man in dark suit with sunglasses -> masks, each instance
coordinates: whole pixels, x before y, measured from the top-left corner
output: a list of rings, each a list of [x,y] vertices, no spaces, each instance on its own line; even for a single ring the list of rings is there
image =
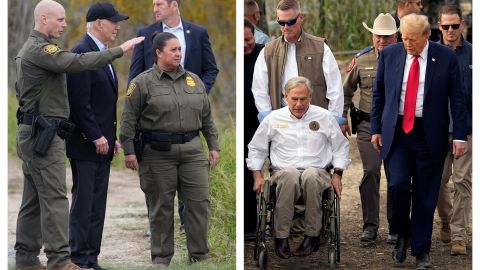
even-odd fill
[[[440,8],[438,18],[438,26],[442,33],[442,38],[439,43],[446,45],[455,51],[459,62],[462,86],[461,94],[464,98],[466,103],[467,119],[467,138],[466,151],[464,155],[458,159],[454,159],[451,151],[448,153],[445,161],[437,208],[439,216],[441,220],[440,237],[441,241],[445,243],[452,242],[451,247],[451,255],[467,255],[466,246],[468,242],[467,231],[471,206],[472,194],[472,44],[465,40],[462,35],[464,27],[464,22],[460,8],[456,5],[445,5]],[[454,184],[454,199],[452,204],[450,187],[448,183],[451,176]],[[449,131],[449,140],[452,141],[452,127],[450,124]]]
[[[311,35],[302,31],[302,25],[306,15],[301,11],[299,0],[281,0],[277,6],[277,20],[282,32],[282,36],[266,44],[265,48],[261,51],[256,61],[252,89],[255,100],[255,104],[259,113],[257,117],[260,121],[273,110],[286,106],[284,87],[287,80],[297,76],[304,76],[312,82],[313,94],[312,104],[328,109],[336,118],[339,124],[346,123],[346,119],[342,118],[343,108],[343,92],[341,76],[334,56],[325,39]]]

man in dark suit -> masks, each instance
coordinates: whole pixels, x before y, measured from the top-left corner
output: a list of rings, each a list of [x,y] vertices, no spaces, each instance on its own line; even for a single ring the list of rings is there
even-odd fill
[[[430,27],[427,16],[410,14],[402,18],[400,28],[403,42],[391,45],[383,49],[380,56],[374,88],[371,118],[372,143],[386,163],[389,171],[389,188],[392,198],[392,233],[399,235],[392,257],[396,265],[405,261],[408,244],[411,238],[411,254],[416,257],[417,269],[432,268],[429,256],[434,213],[437,202],[444,161],[449,147],[448,135],[449,121],[449,104],[451,109],[453,122],[453,153],[456,159],[464,154],[466,135],[466,122],[465,105],[461,88],[458,63],[455,53],[447,47],[428,41]]]
[[[212,51],[207,30],[203,27],[199,25],[191,23],[182,19],[179,10],[180,0],[153,0],[153,11],[155,16],[156,22],[139,30],[137,36],[145,36],[145,41],[135,47],[131,62],[128,80],[129,82],[139,74],[152,67],[154,61],[152,49],[152,35],[156,32],[169,32],[177,36],[182,46],[182,56],[181,65],[186,69],[198,75],[204,83],[208,94],[213,86],[217,75],[219,71],[217,67],[214,55]]]
[[[66,142],[67,155],[70,159],[73,174],[72,201],[70,213],[70,238],[71,258],[74,263],[83,268],[104,269],[98,265],[97,258],[100,252],[106,206],[110,166],[113,155],[118,153],[120,146],[116,139],[116,104],[118,93],[118,80],[112,64],[99,69],[77,73],[69,74],[67,80],[68,94],[71,112],[70,116],[76,127],[72,135]],[[120,28],[119,22],[128,19],[129,17],[118,13],[110,3],[96,3],[90,7],[86,16],[87,26],[87,33],[77,44],[72,51],[76,53],[83,53],[107,49],[107,44],[114,41]]]

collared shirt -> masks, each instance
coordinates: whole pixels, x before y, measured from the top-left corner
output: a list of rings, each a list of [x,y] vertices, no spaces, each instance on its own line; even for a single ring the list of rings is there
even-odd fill
[[[305,169],[309,167],[320,168],[324,168],[331,164],[337,168],[345,169],[352,162],[348,159],[349,147],[349,142],[342,133],[334,117],[330,112],[320,107],[314,105],[310,105],[307,111],[301,119],[296,118],[287,107],[272,111],[261,123],[248,146],[249,150],[247,160],[246,158],[248,168],[253,171],[261,170],[263,164],[269,153],[269,142],[271,142],[270,151],[270,159],[274,170],[279,170],[291,166],[301,169]]]
[[[183,25],[181,19],[178,25],[174,27],[170,27],[163,23],[163,32],[167,32],[175,35],[178,39],[180,43],[181,47],[181,51],[182,55],[181,62],[182,67],[184,67],[185,59],[186,47],[186,43]]]
[[[266,34],[259,28],[256,26],[254,26],[254,33],[255,43],[261,44],[265,44],[270,41],[270,37]]]
[[[420,69],[420,73],[418,87],[417,95],[415,117],[422,117],[423,113],[423,106],[424,94],[425,80],[427,61],[429,44],[428,40],[426,44],[418,58]],[[412,64],[414,59],[414,55],[407,54],[406,59],[403,78],[402,83],[402,89],[400,97],[399,112],[400,116],[404,114],[405,95],[407,84],[410,68]]]
[[[92,39],[97,46],[100,51],[107,50],[108,48],[109,47],[105,44],[104,44],[93,35],[91,33],[87,32],[87,33]],[[111,64],[108,64],[109,68],[113,78],[116,79]]]
[[[328,45],[324,43],[324,53],[322,65],[327,89],[326,97],[329,101],[328,110],[336,116],[342,117],[343,107],[343,90],[341,76],[338,66],[333,54]],[[269,83],[268,74],[268,68],[265,61],[264,50],[263,48],[256,61],[253,81],[252,86],[252,91],[254,95],[257,108],[259,112],[271,111],[272,107],[268,87]],[[289,43],[285,66],[284,77],[282,81],[282,93],[285,94],[284,87],[286,81],[294,76],[298,76],[298,69],[296,59],[296,47],[295,43]]]

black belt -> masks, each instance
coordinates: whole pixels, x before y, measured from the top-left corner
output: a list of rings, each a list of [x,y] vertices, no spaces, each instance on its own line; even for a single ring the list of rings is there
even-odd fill
[[[27,125],[32,125],[34,120],[34,114],[23,113],[18,120],[19,123]],[[61,121],[67,120],[66,118],[60,117],[46,117],[47,119]]]
[[[146,143],[150,143],[152,137],[152,133],[156,132],[160,133],[164,133],[168,134],[169,138],[170,138],[171,144],[183,144],[188,142],[199,135],[199,131],[198,130],[189,132],[177,133],[172,133],[159,131],[143,130],[142,129],[143,138],[145,142]]]
[[[358,113],[361,119],[363,119],[365,121],[370,122],[370,114],[362,111],[360,110],[358,110]]]

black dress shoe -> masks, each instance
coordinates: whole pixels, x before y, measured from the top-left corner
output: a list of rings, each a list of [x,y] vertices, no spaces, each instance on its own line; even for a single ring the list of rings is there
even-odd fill
[[[275,238],[275,252],[277,255],[278,256],[283,259],[287,259],[292,255],[290,249],[288,241],[288,238],[282,238],[284,239],[279,238]]]
[[[405,261],[407,253],[407,249],[409,244],[409,238],[405,237],[400,237],[400,235],[397,239],[394,250],[392,252],[392,258],[395,264],[401,264]]]
[[[294,253],[293,252],[294,256],[307,256],[314,252],[318,251],[320,244],[320,238],[319,236],[313,237],[305,235],[304,239],[300,245]]]
[[[95,270],[108,270],[102,267],[96,263],[94,264],[89,264],[88,267]]]
[[[377,237],[377,231],[375,230],[369,229],[365,229],[362,233],[361,237],[360,238],[360,242],[364,244],[373,244],[375,241]]]
[[[418,270],[431,269],[432,265],[431,266],[430,258],[428,253],[420,253],[420,254],[416,256],[416,269]]]

